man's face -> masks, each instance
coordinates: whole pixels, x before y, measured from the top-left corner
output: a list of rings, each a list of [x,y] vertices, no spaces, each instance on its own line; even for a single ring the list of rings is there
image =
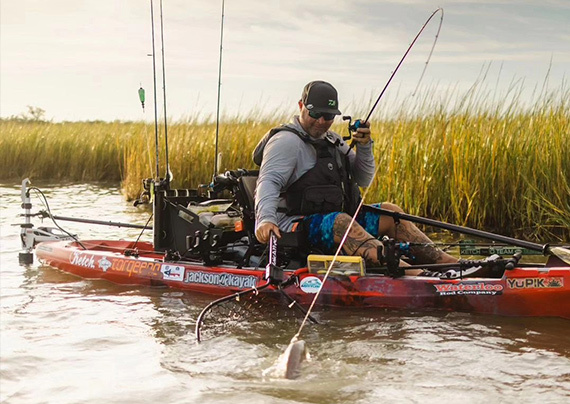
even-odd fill
[[[319,138],[330,129],[331,126],[335,119],[326,120],[322,117],[318,119],[315,119],[309,116],[309,112],[302,102],[303,101],[299,101],[299,105],[300,111],[299,120],[303,128],[311,137],[315,138]]]

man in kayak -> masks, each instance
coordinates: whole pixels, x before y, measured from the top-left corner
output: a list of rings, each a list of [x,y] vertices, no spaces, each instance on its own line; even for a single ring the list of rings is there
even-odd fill
[[[267,243],[272,231],[279,239],[281,231],[292,232],[301,229],[307,232],[310,245],[326,253],[334,253],[347,229],[360,201],[359,187],[368,187],[372,181],[375,170],[375,163],[369,122],[363,125],[352,135],[356,146],[354,150],[336,133],[329,130],[336,115],[340,115],[337,91],[331,84],[323,81],[312,81],[305,86],[298,104],[299,112],[290,123],[270,130],[258,144],[253,154],[254,162],[261,166],[255,192],[256,236],[261,243]],[[411,222],[405,221],[396,224],[393,218],[370,211],[360,210],[343,246],[344,253],[348,255],[360,255],[370,264],[379,265],[383,245],[378,239],[385,235],[398,241],[421,243],[429,246],[413,247],[412,254],[415,258],[415,263],[448,263],[457,262],[456,258],[435,247],[430,239]],[[381,208],[402,212],[403,210],[395,204],[384,202]]]

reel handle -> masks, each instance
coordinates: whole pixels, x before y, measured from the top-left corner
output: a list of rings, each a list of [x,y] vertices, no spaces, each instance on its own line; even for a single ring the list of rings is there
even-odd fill
[[[358,128],[362,127],[363,121],[360,119],[356,119],[358,120],[352,121],[352,116],[343,116],[342,119],[346,121],[347,120],[349,121],[348,126],[348,135],[342,137],[344,141],[350,140],[352,136],[352,134],[356,132]],[[350,145],[350,149],[351,149],[355,146],[356,142],[353,140]]]
[[[345,121],[349,120],[348,127],[348,135],[344,136],[343,135],[343,140],[350,140],[352,136],[352,133],[356,132],[358,128],[362,127],[362,120],[360,119],[353,121],[351,116],[344,116],[341,118]]]

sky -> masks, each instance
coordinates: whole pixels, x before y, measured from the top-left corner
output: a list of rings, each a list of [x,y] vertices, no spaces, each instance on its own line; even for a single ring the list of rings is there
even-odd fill
[[[339,90],[340,108],[346,115],[370,106],[384,86],[412,40],[431,13],[439,7],[444,8],[444,20],[436,46],[421,83],[422,88],[464,93],[487,72],[485,83],[497,96],[508,94],[513,85],[523,85],[526,98],[532,102],[531,90],[542,87],[547,77],[549,90],[567,86],[570,70],[570,0],[471,0],[434,1],[430,0],[280,0],[225,0],[220,112],[224,117],[249,116],[258,112],[270,115],[276,111],[294,111],[304,84],[316,79],[329,81]],[[46,118],[55,121],[104,120],[152,120],[154,116],[150,0],[1,0],[0,8],[0,116],[4,118],[26,112],[28,106],[43,108]],[[175,120],[216,116],[220,40],[221,0],[163,0],[163,20],[167,117]],[[436,34],[440,13],[428,26],[394,77],[379,107],[385,109],[412,94],[420,77]],[[163,116],[160,20],[160,0],[154,0],[155,42],[159,114]],[[136,92],[141,85],[146,91],[146,111],[142,109]]]

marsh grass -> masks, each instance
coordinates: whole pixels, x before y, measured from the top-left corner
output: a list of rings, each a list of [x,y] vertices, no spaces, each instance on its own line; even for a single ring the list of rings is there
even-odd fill
[[[512,98],[496,102],[474,90],[452,100],[449,94],[438,100],[428,95],[400,103],[397,112],[373,117],[374,152],[380,168],[367,197],[367,202],[390,200],[400,205],[409,213],[436,218],[445,221],[512,235],[566,241],[570,240],[570,93],[563,85],[558,91],[541,94],[531,108],[521,108],[516,92]],[[154,125],[145,123],[103,122],[52,123],[3,120],[1,124],[0,151],[0,167],[3,179],[27,178],[54,181],[120,181],[127,199],[137,197],[141,190],[141,179],[156,176]],[[210,182],[214,171],[214,122],[189,120],[170,124],[168,129],[170,166],[174,176],[173,187],[193,187]],[[259,139],[271,128],[287,120],[288,113],[276,111],[271,118],[258,112],[226,119],[220,124],[219,147],[221,154],[221,171],[238,168],[255,169],[250,156]],[[346,132],[346,125],[337,121],[333,129],[342,134]],[[160,174],[164,175],[164,147],[161,143]]]

